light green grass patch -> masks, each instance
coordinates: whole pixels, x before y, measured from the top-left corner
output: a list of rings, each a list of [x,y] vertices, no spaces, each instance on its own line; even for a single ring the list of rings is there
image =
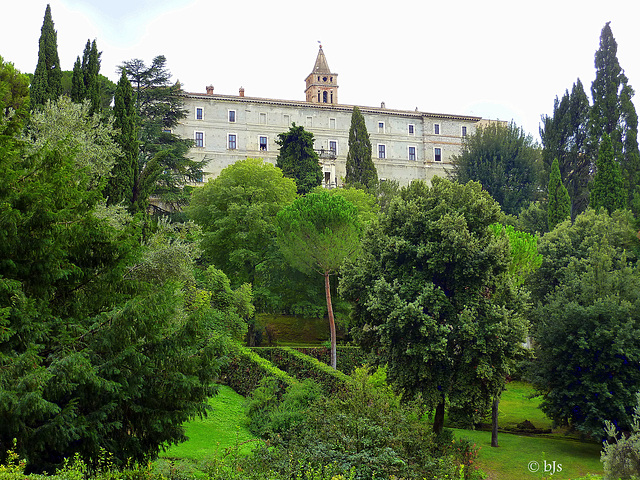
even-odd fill
[[[230,448],[240,445],[239,454],[248,454],[257,443],[255,438],[247,428],[247,419],[245,413],[245,399],[227,386],[220,386],[219,393],[208,401],[212,408],[205,418],[193,420],[185,424],[186,434],[189,440],[178,445],[174,445],[160,455],[161,457],[197,460],[202,460],[212,456],[223,457]]]
[[[541,400],[539,396],[531,398],[536,393],[534,389],[530,384],[518,381],[508,383],[506,390],[502,393],[499,406],[499,416],[498,423],[501,428],[508,427],[514,427],[519,423],[528,420],[533,423],[535,427],[543,429],[548,429],[552,428],[552,421],[548,419],[539,407]],[[491,421],[489,417],[488,422]]]
[[[522,436],[504,433],[499,433],[498,437],[499,447],[495,448],[491,447],[491,432],[453,429],[457,438],[466,438],[475,443],[480,449],[477,464],[492,480],[535,479],[543,478],[556,480],[572,479],[589,474],[603,475],[603,469],[600,459],[601,445],[594,443],[580,442],[576,440],[544,437]]]

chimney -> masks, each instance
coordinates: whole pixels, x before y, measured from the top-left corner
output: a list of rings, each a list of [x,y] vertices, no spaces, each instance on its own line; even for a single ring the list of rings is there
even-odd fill
[[[206,91],[207,95],[213,95],[214,90],[214,86],[213,85],[209,85],[206,87]]]
[[[240,97],[244,97],[244,93],[245,91],[243,87],[240,87],[239,90],[239,95]]]
[[[381,103],[381,108],[384,109],[386,108],[386,105],[384,101],[382,102]]]

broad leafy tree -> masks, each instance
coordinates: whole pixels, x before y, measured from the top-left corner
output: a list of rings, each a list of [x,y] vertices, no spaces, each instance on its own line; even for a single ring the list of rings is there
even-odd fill
[[[237,162],[222,170],[219,176],[194,191],[190,204],[186,210],[187,216],[201,226],[203,230],[202,246],[205,259],[226,273],[235,285],[247,282],[255,284],[256,268],[266,260],[275,243],[277,213],[296,199],[296,187],[294,181],[283,176],[282,171],[261,159],[248,158]]]
[[[196,161],[188,157],[189,150],[193,142],[179,137],[170,131],[188,114],[183,106],[182,89],[179,82],[173,83],[163,54],[154,58],[148,67],[140,58],[125,62],[121,67],[125,72],[134,90],[140,124],[139,131],[139,150],[137,181],[134,187],[133,203],[141,210],[148,208],[148,198],[152,195],[159,197],[163,202],[177,208],[187,203],[187,196],[182,189],[187,182],[193,182],[201,178],[204,161]]]
[[[556,97],[552,116],[543,116],[540,131],[543,146],[542,157],[546,176],[550,178],[553,161],[558,160],[562,183],[567,188],[571,202],[571,215],[573,219],[588,207],[589,199],[588,184],[590,180],[594,162],[594,157],[589,148],[589,135],[588,131],[590,110],[589,100],[584,90],[582,83],[579,78],[572,88],[571,93],[567,90],[561,100]]]
[[[466,137],[460,154],[453,157],[453,167],[452,178],[461,183],[465,183],[471,180],[480,182],[485,190],[498,202],[506,213],[516,215],[521,209],[536,198],[538,189],[540,162],[540,150],[531,137],[512,122],[505,126],[497,121],[477,129],[475,133]]]
[[[388,379],[409,397],[418,396],[431,409],[435,409],[434,431],[442,432],[446,402],[466,412],[472,407],[484,412],[504,386],[505,378],[526,334],[526,325],[520,313],[522,300],[509,278],[510,255],[507,236],[495,234],[490,227],[500,217],[500,207],[476,181],[464,185],[435,177],[431,187],[417,181],[402,190],[400,195],[381,216],[379,222],[367,230],[363,239],[362,253],[356,261],[348,262],[342,270],[341,292],[353,305],[352,332],[357,342],[372,355],[372,360],[381,365],[388,364]]]
[[[372,159],[372,149],[370,140],[364,118],[357,105],[353,110],[349,135],[349,148],[346,163],[346,172],[345,183],[348,185],[359,186],[363,186],[369,189],[373,188],[378,182],[377,171]]]
[[[57,46],[57,33],[54,28],[52,17],[49,3],[46,8],[39,42],[38,61],[34,75],[30,93],[32,106],[45,105],[48,100],[55,100],[62,94],[62,74]]]
[[[324,279],[325,291],[331,336],[331,366],[336,369],[336,332],[331,298],[330,275],[335,274],[347,258],[352,257],[358,250],[360,243],[361,228],[356,207],[340,195],[331,195],[327,192],[309,194],[299,198],[279,212],[277,216],[278,230],[278,244],[286,259],[296,268],[303,272],[320,274]]]
[[[599,48],[596,52],[595,59],[596,77],[592,84],[591,90],[593,101],[590,119],[590,131],[592,151],[596,152],[605,135],[610,137],[612,145],[614,158],[621,168],[624,185],[626,191],[625,204],[630,203],[634,191],[640,180],[640,156],[637,139],[638,127],[638,120],[636,111],[631,99],[634,93],[622,68],[619,63],[617,56],[617,43],[612,33],[609,21],[601,31]]]
[[[536,353],[533,374],[534,384],[543,396],[542,409],[557,424],[571,426],[584,433],[600,439],[604,436],[604,420],[612,420],[622,429],[629,430],[636,392],[640,389],[640,338],[637,334],[640,324],[640,273],[634,252],[640,245],[633,229],[633,219],[629,212],[619,210],[610,216],[604,209],[597,213],[589,208],[572,223],[566,222],[558,225],[555,230],[544,235],[538,245],[544,260],[539,270],[533,275],[531,284],[536,306],[532,316]]]
[[[286,177],[294,179],[296,183],[298,193],[302,195],[308,193],[315,187],[321,185],[322,181],[322,168],[320,165],[318,156],[313,147],[314,138],[313,133],[304,130],[303,126],[296,126],[294,123],[288,132],[280,133],[276,142],[280,147],[278,156],[276,160],[276,166],[281,169]]]
[[[139,183],[138,174],[139,145],[138,134],[139,124],[133,89],[124,71],[122,71],[120,80],[119,80],[114,98],[113,116],[114,120],[114,128],[118,130],[115,139],[123,152],[116,160],[104,193],[108,205],[116,205],[121,203],[132,212],[136,210],[133,200],[135,187]]]
[[[22,74],[16,69],[12,63],[5,63],[3,58],[0,55],[0,136],[8,141],[13,139],[22,129],[29,115],[29,80],[27,76]]]
[[[551,169],[548,190],[548,226],[549,230],[553,230],[557,224],[569,218],[571,214],[571,200],[568,191],[562,182],[558,159],[554,159]]]
[[[604,208],[610,213],[617,209],[625,208],[626,204],[626,196],[623,184],[623,180],[619,164],[615,161],[613,147],[609,135],[604,134],[599,150],[596,166],[596,173],[591,188],[590,207],[595,209]]]

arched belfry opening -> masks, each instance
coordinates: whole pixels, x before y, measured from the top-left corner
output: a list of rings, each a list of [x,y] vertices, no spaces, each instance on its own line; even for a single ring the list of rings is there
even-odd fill
[[[305,91],[306,101],[312,103],[338,104],[337,91],[338,88],[337,79],[338,74],[330,71],[321,43],[320,45],[315,64],[312,71],[306,78],[306,87]]]

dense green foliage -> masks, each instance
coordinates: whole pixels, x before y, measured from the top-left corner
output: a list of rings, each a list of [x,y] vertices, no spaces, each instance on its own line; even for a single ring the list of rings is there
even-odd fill
[[[22,74],[16,70],[12,63],[5,63],[3,58],[0,55],[0,140],[3,146],[13,142],[14,137],[20,133],[25,123],[29,116],[29,80],[27,76]]]
[[[121,67],[126,73],[135,93],[136,106],[139,119],[139,146],[138,169],[134,186],[133,205],[144,211],[148,206],[148,197],[154,195],[171,208],[178,208],[187,204],[187,195],[182,187],[188,182],[194,182],[202,177],[203,162],[196,161],[188,157],[188,152],[194,141],[180,137],[171,132],[187,114],[183,106],[182,89],[179,82],[171,83],[171,74],[166,66],[166,59],[162,54],[154,58],[150,66],[146,66],[142,60],[136,59],[124,62]],[[163,209],[159,204],[155,204],[156,208]]]
[[[571,200],[568,191],[562,182],[558,159],[554,159],[551,169],[548,187],[548,226],[549,230],[553,230],[557,224],[571,217]]]
[[[553,162],[557,159],[559,163],[560,175],[562,183],[567,188],[571,202],[571,215],[572,219],[587,208],[589,199],[589,193],[587,187],[591,177],[591,169],[593,161],[589,146],[588,126],[590,110],[589,100],[584,90],[582,83],[579,78],[572,88],[571,93],[567,90],[560,101],[557,97],[554,102],[553,117],[543,116],[540,131],[543,146],[542,155],[544,168],[547,176],[551,176]]]
[[[276,142],[280,147],[278,156],[276,160],[276,166],[282,170],[285,177],[291,178],[295,180],[297,187],[297,192],[302,195],[308,193],[315,187],[321,185],[322,181],[322,170],[317,153],[313,150],[313,144],[314,138],[313,133],[304,130],[303,126],[296,126],[294,123],[288,132],[280,133]]]
[[[134,187],[138,182],[138,155],[139,151],[138,136],[139,125],[133,89],[123,70],[115,92],[113,112],[114,122],[113,126],[117,131],[115,139],[120,148],[122,153],[116,160],[109,179],[104,191],[104,195],[108,205],[114,205],[123,204],[131,213],[142,209],[144,205],[133,205]]]
[[[259,159],[248,159],[237,162],[221,171],[219,176],[194,192],[190,204],[186,210],[187,215],[202,227],[204,231],[202,245],[205,258],[224,271],[235,284],[246,282],[256,283],[256,268],[266,260],[269,254],[273,255],[276,232],[276,214],[296,198],[296,185],[292,179],[284,177],[282,171],[272,165]]]
[[[93,42],[87,41],[83,54],[82,62],[78,56],[73,69],[71,90],[70,95],[73,102],[80,103],[87,99],[90,104],[90,113],[100,113],[102,109],[102,94],[101,89],[102,83],[99,73],[101,52],[98,52],[96,40],[94,38]]]
[[[607,420],[605,429],[609,439],[605,442],[601,458],[604,465],[605,475],[605,480],[640,478],[640,392],[638,392],[631,430],[628,435],[619,431],[611,421]]]
[[[598,438],[602,436],[604,420],[612,420],[621,428],[629,429],[631,422],[631,405],[640,386],[640,339],[637,334],[640,324],[640,272],[634,252],[640,246],[633,230],[633,220],[628,212],[618,211],[611,216],[603,209],[598,213],[590,209],[577,217],[574,223],[566,222],[558,225],[555,230],[543,236],[538,248],[544,259],[541,267],[533,275],[530,285],[535,303],[532,319],[537,358],[533,366],[534,383],[543,395],[542,410],[558,424],[572,426],[582,432]]]
[[[247,470],[273,470],[269,478],[278,478],[285,473],[292,474],[292,467],[309,465],[315,468],[333,465],[338,468],[327,476],[301,478],[345,478],[331,476],[340,473],[355,479],[394,478],[416,479],[431,478],[461,478],[459,464],[464,464],[464,478],[474,478],[474,471],[469,462],[476,456],[472,446],[463,441],[455,442],[450,434],[436,437],[430,432],[419,411],[410,406],[401,404],[399,396],[395,395],[386,383],[384,369],[370,376],[362,369],[355,373],[349,388],[331,396],[320,396],[316,386],[308,382],[290,386],[278,402],[278,388],[273,384],[265,383],[254,393],[248,411],[252,428],[269,440],[269,448],[258,449],[246,464]],[[296,459],[293,466],[290,459]]]
[[[356,207],[340,195],[332,195],[326,192],[308,194],[295,200],[292,204],[282,209],[277,216],[277,233],[279,247],[285,258],[297,269],[304,273],[316,272],[324,277],[325,285],[325,292],[331,335],[332,356],[331,365],[336,369],[336,332],[331,298],[330,275],[336,273],[345,260],[356,253],[360,245],[361,226]]]
[[[614,158],[621,168],[625,193],[625,206],[630,203],[635,189],[640,182],[640,156],[637,137],[638,131],[638,118],[632,99],[634,92],[617,58],[617,43],[612,33],[609,22],[607,22],[601,32],[599,47],[595,55],[596,76],[591,87],[593,102],[591,110],[589,130],[591,139],[592,151],[596,151],[606,135],[610,137]]]
[[[500,207],[478,183],[459,184],[435,177],[431,188],[420,182],[413,182],[365,234],[360,258],[345,265],[340,290],[353,305],[353,336],[362,347],[375,355],[375,363],[388,365],[389,381],[410,397],[419,395],[429,408],[436,408],[435,431],[442,431],[445,401],[467,412],[485,411],[492,397],[500,392],[526,333],[526,325],[519,313],[522,299],[516,292],[508,276],[510,257],[507,237],[494,234],[490,227],[499,217]]]
[[[51,100],[56,100],[62,94],[62,72],[57,47],[57,35],[52,18],[50,5],[48,4],[46,8],[39,41],[38,60],[30,92],[32,107],[44,105]]]
[[[453,171],[452,178],[463,184],[472,180],[481,183],[483,187],[501,206],[505,213],[516,214],[530,202],[536,199],[539,179],[540,151],[530,135],[525,135],[524,131],[512,122],[505,126],[498,122],[494,122],[484,127],[479,127],[475,133],[465,138],[460,155],[455,155],[452,160]]]
[[[349,148],[346,161],[346,171],[345,184],[358,187],[373,188],[378,182],[377,171],[372,159],[372,149],[370,140],[364,118],[357,105],[353,110],[349,135]]]
[[[596,173],[591,187],[590,200],[590,207],[596,210],[600,208],[604,208],[610,213],[617,209],[625,208],[626,204],[626,196],[623,184],[623,180],[619,165],[614,158],[614,153],[611,140],[608,134],[604,134],[600,145],[596,167]]]

